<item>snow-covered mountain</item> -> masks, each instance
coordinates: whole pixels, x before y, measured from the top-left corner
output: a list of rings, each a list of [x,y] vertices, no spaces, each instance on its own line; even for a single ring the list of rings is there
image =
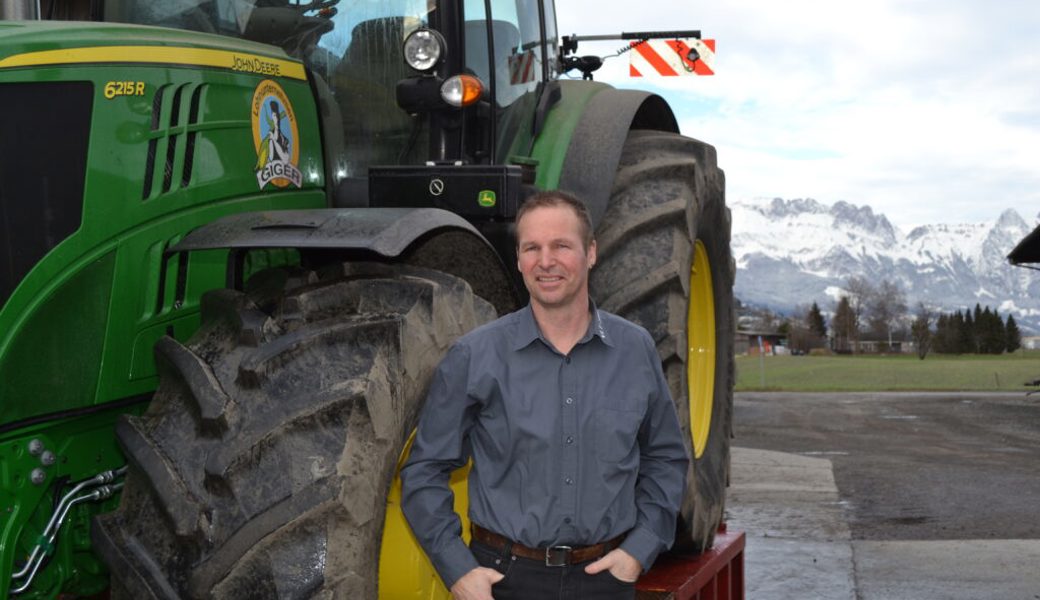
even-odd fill
[[[884,278],[898,283],[906,293],[911,310],[920,300],[933,310],[951,311],[974,307],[976,303],[997,308],[1002,315],[1013,314],[1025,332],[1040,332],[1040,273],[1007,264],[1006,255],[1036,225],[1027,223],[1015,209],[1005,210],[997,219],[981,223],[925,225],[905,233],[868,206],[859,207],[842,201],[829,206],[811,199],[774,199],[770,201],[731,201],[733,229],[732,248],[738,267],[734,294],[742,301],[784,312],[816,302],[825,310],[832,310],[849,276],[860,276],[878,284]]]

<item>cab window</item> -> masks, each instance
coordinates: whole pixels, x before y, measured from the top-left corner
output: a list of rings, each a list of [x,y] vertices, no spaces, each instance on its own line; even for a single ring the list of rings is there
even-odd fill
[[[525,94],[535,90],[538,84],[555,71],[554,47],[555,43],[551,37],[547,53],[540,25],[539,0],[492,0],[490,28],[493,39],[494,78],[496,102],[499,107],[506,107],[514,103]],[[465,8],[466,65],[481,79],[490,83],[490,72],[489,63],[492,58],[488,52],[487,17],[484,0],[466,0]]]

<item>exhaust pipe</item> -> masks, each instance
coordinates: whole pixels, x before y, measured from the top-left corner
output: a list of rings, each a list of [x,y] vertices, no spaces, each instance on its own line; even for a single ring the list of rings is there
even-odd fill
[[[41,13],[39,0],[0,0],[0,19],[7,20],[39,20]]]

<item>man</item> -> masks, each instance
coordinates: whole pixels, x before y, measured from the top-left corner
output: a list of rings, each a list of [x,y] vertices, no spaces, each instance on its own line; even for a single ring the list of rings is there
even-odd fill
[[[435,373],[408,462],[402,470],[404,514],[429,558],[456,600],[634,598],[634,581],[672,541],[688,463],[677,418],[652,338],[644,329],[596,308],[588,294],[588,273],[597,259],[588,211],[580,201],[562,192],[543,192],[528,199],[517,215],[518,266],[530,295],[530,305],[461,337],[453,346]],[[469,493],[473,540],[467,549],[448,485],[450,473],[473,457]]]

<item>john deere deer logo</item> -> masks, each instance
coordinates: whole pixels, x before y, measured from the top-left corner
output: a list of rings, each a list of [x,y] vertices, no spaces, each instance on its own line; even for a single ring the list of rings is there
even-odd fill
[[[269,183],[282,189],[292,184],[301,188],[302,174],[297,167],[299,160],[299,144],[297,124],[293,110],[286,94],[279,84],[271,80],[263,80],[256,89],[252,101],[251,119],[254,142],[258,158],[255,169],[259,188],[264,189]]]

